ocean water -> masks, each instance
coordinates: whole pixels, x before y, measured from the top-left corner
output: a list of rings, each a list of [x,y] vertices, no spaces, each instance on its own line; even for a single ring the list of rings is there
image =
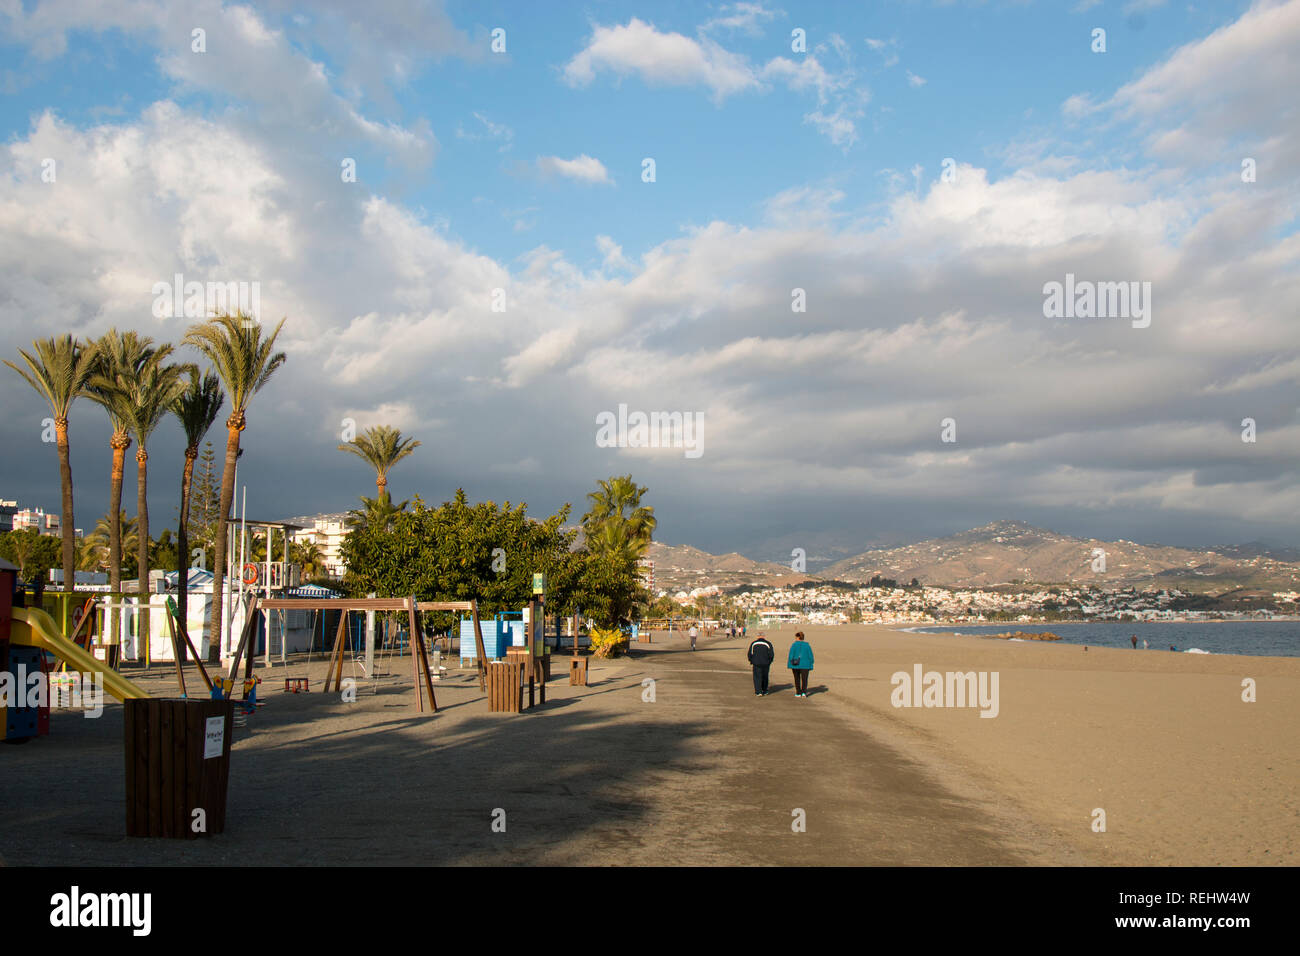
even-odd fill
[[[1195,647],[1211,653],[1259,656],[1300,656],[1300,621],[1232,621],[1197,623],[1173,622],[1060,622],[1048,624],[1002,623],[987,625],[965,625],[912,627],[906,630],[925,633],[994,634],[1019,631],[1030,633],[1049,631],[1060,635],[1062,643],[1131,649],[1130,635],[1137,635],[1139,652],[1143,651],[1142,640],[1150,641],[1150,652],[1168,652],[1172,644],[1180,653]]]

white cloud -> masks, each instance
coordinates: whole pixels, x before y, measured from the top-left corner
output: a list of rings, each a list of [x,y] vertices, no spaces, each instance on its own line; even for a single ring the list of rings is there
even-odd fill
[[[536,168],[544,176],[559,176],[586,183],[605,184],[613,184],[605,166],[598,160],[583,153],[571,160],[553,156],[538,157],[535,161]]]
[[[699,29],[705,33],[719,30],[733,30],[753,36],[761,35],[763,24],[777,17],[779,12],[767,9],[760,3],[739,2],[725,5],[720,9],[720,15],[704,23]]]
[[[470,114],[478,121],[479,127],[466,131],[462,126],[458,126],[456,133],[457,138],[472,142],[488,139],[499,142],[498,152],[507,152],[512,148],[514,132],[507,124],[494,122],[479,112],[474,111]]]
[[[926,79],[920,76],[915,74],[908,70],[906,73],[907,81],[911,87],[918,88],[926,84]]]
[[[182,326],[149,317],[150,286],[180,270],[190,279],[259,279],[265,314],[288,317],[282,342],[291,360],[253,405],[245,464],[254,490],[284,514],[312,484],[353,471],[327,437],[348,408],[432,428],[453,454],[414,457],[394,480],[447,493],[510,457],[573,489],[618,465],[592,444],[591,411],[618,403],[705,412],[709,451],[694,472],[647,458],[636,475],[684,507],[726,488],[785,501],[862,502],[926,509],[945,500],[998,511],[1022,501],[1056,509],[1111,508],[1293,523],[1300,494],[1296,463],[1294,303],[1300,300],[1300,238],[1285,232],[1296,168],[1279,160],[1293,141],[1291,86],[1268,87],[1291,70],[1276,48],[1290,21],[1265,7],[1170,59],[1125,87],[1098,119],[1146,123],[1156,142],[1178,130],[1192,146],[1239,137],[1273,145],[1274,183],[1213,185],[1147,164],[1101,171],[1050,163],[1035,147],[1030,168],[999,176],[963,163],[954,182],[918,181],[867,223],[852,220],[841,189],[826,183],[789,187],[758,206],[762,223],[702,222],[629,261],[611,236],[595,237],[601,266],[588,271],[544,245],[509,263],[476,252],[434,220],[391,199],[317,175],[310,133],[280,127],[270,96],[255,100],[257,118],[222,109],[204,117],[164,99],[131,118],[79,128],[48,114],[0,148],[0,352],[60,330],[95,336],[113,323],[175,342]],[[1041,287],[1071,272],[1082,278],[1153,282],[1153,325],[1136,331],[1125,322],[1044,320]],[[310,60],[289,58],[289,96],[329,122],[382,143],[418,133],[389,128],[314,81]],[[0,434],[7,447],[34,447],[39,406],[20,384],[0,375],[6,411]],[[93,409],[74,409],[78,468],[97,469]],[[951,414],[959,420],[960,467],[937,448],[938,421]],[[1253,411],[1267,440],[1245,447],[1228,426]],[[595,183],[608,175],[595,159],[546,157]],[[1260,65],[1262,78],[1225,75],[1228,52]],[[61,157],[57,188],[39,182],[42,156]],[[826,123],[849,94],[827,85]],[[793,287],[807,290],[808,312],[789,311]],[[491,311],[493,290],[504,290],[507,312]],[[277,51],[285,40],[269,29],[263,41]]]
[[[719,102],[729,96],[758,86],[758,81],[744,58],[729,52],[707,38],[695,40],[678,33],[662,33],[652,25],[634,17],[624,26],[595,26],[586,46],[564,66],[565,80],[575,86],[589,85],[599,72],[606,71],[624,76],[636,74],[651,85],[706,86]]]

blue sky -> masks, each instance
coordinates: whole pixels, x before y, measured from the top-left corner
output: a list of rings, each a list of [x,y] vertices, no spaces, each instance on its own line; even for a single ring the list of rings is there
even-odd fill
[[[56,330],[94,336],[115,323],[176,341],[182,331],[148,316],[148,287],[178,271],[203,281],[260,280],[264,310],[285,317],[289,364],[267,394],[284,437],[249,431],[250,452],[284,450],[249,492],[270,515],[349,508],[364,482],[333,448],[340,419],[396,423],[427,443],[394,477],[398,494],[440,500],[461,484],[475,497],[527,499],[536,511],[580,500],[598,477],[630,470],[657,494],[664,540],[771,555],[805,538],[851,549],[855,542],[912,539],[1017,516],[1072,533],[1185,543],[1296,536],[1296,344],[1283,305],[1295,288],[1295,114],[1297,3],[1050,2],[807,4],[310,4],[52,2],[0,5],[0,200],[8,233],[0,259],[16,290],[0,307],[4,354]],[[1106,281],[1152,280],[1161,316],[1144,339],[1118,325],[1045,323],[1040,288],[1068,271]],[[593,415],[621,403],[705,414],[710,451],[697,460],[593,445]],[[0,495],[33,499],[49,484],[48,464],[36,450],[0,469]],[[39,401],[10,373],[0,377],[9,442],[30,434]],[[87,473],[105,468],[102,414],[79,408]],[[936,445],[939,420],[953,414],[961,425],[956,446]],[[89,515],[104,511],[99,480],[77,487]],[[1246,414],[1261,420],[1260,443],[1231,442]],[[495,287],[508,290],[510,311],[498,317],[482,309]],[[39,161],[56,155],[60,181],[41,183]],[[1260,180],[1243,189],[1241,157],[1258,161]],[[809,311],[791,314],[792,288],[806,289]],[[357,183],[340,181],[342,159],[356,159]],[[193,28],[205,29],[206,53],[191,51]],[[792,29],[806,31],[806,53],[791,50]],[[655,159],[656,182],[642,182],[643,158]],[[505,29],[505,54],[490,50],[495,28]],[[1106,30],[1106,52],[1091,50],[1096,27]]]

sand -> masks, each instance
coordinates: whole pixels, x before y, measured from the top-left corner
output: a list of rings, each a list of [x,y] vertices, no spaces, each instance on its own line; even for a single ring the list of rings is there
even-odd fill
[[[312,663],[313,694],[284,694],[283,677],[306,674],[305,662],[261,672],[267,705],[235,732],[226,833],[205,841],[126,839],[121,706],[113,703],[97,721],[63,710],[53,716],[53,735],[0,751],[0,863],[343,865],[404,864],[761,865],[1296,864],[1299,661],[1100,649],[924,635],[863,626],[806,629],[818,655],[809,699],[795,699],[787,669],[775,667],[771,695],[754,697],[741,640],[703,639],[693,654],[681,637],[635,645],[632,658],[592,662],[590,687],[570,687],[560,657],[546,705],[520,715],[490,714],[471,671],[456,671],[438,684],[439,714],[414,714],[408,657],[351,703],[318,692],[325,663]],[[890,674],[920,663],[927,670],[997,670],[1000,713],[990,720],[972,709],[898,709],[890,705]],[[171,672],[157,666],[149,674],[127,673],[161,697],[175,693]],[[1241,677],[1258,680],[1258,703],[1241,703]],[[771,632],[782,664],[792,629]],[[1106,832],[1091,830],[1095,807],[1106,810]],[[491,828],[496,810],[506,811],[506,832]]]
[[[1096,864],[1295,865],[1300,862],[1300,660],[1102,648],[1035,642],[1013,643],[970,636],[912,634],[874,626],[803,628],[813,642],[817,663],[816,680],[826,683],[834,699],[863,713],[869,730],[923,759],[945,761],[979,779],[1015,803],[1029,819],[1052,829]],[[890,699],[892,673],[912,670],[918,662],[928,671],[999,671],[1000,710],[997,718],[981,718],[974,709],[894,708]],[[795,628],[768,631],[783,656]],[[1243,677],[1256,680],[1256,703],[1242,702]],[[1094,809],[1105,810],[1105,832],[1093,832]]]

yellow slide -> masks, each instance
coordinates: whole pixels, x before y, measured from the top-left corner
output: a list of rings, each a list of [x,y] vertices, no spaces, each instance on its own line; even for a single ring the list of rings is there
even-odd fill
[[[146,698],[151,696],[133,683],[112,670],[107,668],[84,650],[61,635],[55,621],[42,610],[34,608],[12,608],[13,622],[10,639],[12,643],[40,648],[50,652],[84,674],[102,674],[104,690],[120,701],[129,698]]]

